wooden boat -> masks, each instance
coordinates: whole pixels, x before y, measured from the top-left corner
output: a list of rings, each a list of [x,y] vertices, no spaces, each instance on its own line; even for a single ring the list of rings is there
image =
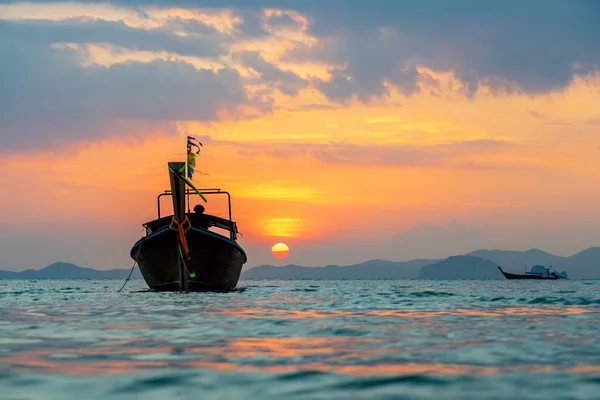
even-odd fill
[[[530,271],[526,271],[525,274],[514,274],[503,271],[499,265],[498,267],[502,274],[508,279],[522,279],[545,280],[550,280],[567,279],[567,275],[564,271],[558,275],[556,272],[551,272],[550,269],[540,265],[534,265]]]
[[[169,168],[171,189],[158,195],[158,218],[144,224],[147,234],[134,244],[130,251],[130,255],[137,263],[145,281],[151,289],[159,291],[229,291],[235,288],[239,279],[243,264],[248,260],[245,252],[237,242],[238,231],[236,223],[231,218],[231,198],[228,192],[217,189],[196,189],[183,174],[186,166],[184,162],[169,162]],[[189,212],[185,212],[186,196],[196,193],[205,199],[204,195],[224,195],[228,196],[229,219],[203,213],[203,208],[198,212]],[[160,199],[164,196],[172,196],[174,214],[161,218],[160,207]],[[227,237],[211,229],[218,228],[228,233]],[[195,190],[186,190],[186,183],[192,186]]]

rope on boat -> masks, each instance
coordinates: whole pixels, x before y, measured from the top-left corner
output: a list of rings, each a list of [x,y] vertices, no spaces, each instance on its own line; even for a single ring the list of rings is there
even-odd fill
[[[191,223],[186,215],[184,219],[181,223],[173,216],[171,223],[169,227],[172,230],[177,231],[178,235],[178,241],[177,245],[179,254],[184,265],[186,271],[190,277],[194,278],[196,274],[194,271],[190,271],[187,261],[191,259],[189,252],[189,248],[187,243],[186,234],[192,227]]]
[[[134,262],[130,271],[130,272],[123,285],[117,292],[118,293],[120,293],[124,288],[130,279],[131,276],[134,269],[137,264],[136,258],[137,259],[141,250],[142,244],[143,244],[143,240],[141,240],[139,245],[138,250],[134,259]]]
[[[189,260],[190,259],[189,254],[189,250],[185,234],[191,229],[191,223],[186,215],[183,221],[180,224],[175,217],[174,215],[171,222],[169,227],[170,229],[178,232],[178,236],[180,244],[182,248],[186,258]]]

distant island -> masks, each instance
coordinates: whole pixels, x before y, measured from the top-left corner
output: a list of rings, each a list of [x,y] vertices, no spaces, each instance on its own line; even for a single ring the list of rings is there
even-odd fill
[[[332,265],[321,267],[310,267],[291,265],[278,267],[270,265],[265,265],[259,266],[249,269],[242,274],[242,278],[267,279],[416,279],[421,268],[436,261],[424,259],[404,262],[399,262],[380,260],[372,260],[360,264],[345,266],[338,266]]]
[[[125,269],[99,270],[81,267],[73,264],[62,262],[57,262],[39,270],[35,270],[29,269],[21,272],[7,271],[0,270],[0,279],[126,279],[132,268]],[[132,280],[141,278],[141,274],[136,267],[131,276]]]
[[[373,260],[354,265],[344,266],[331,265],[322,267],[312,267],[293,265],[279,266],[263,265],[248,269],[242,275],[241,279],[504,279],[497,267],[501,266],[507,272],[523,273],[525,269],[537,264],[544,265],[560,271],[566,270],[570,279],[600,279],[600,247],[593,247],[567,257],[558,256],[536,249],[532,249],[525,251],[479,250],[464,255],[452,256],[445,259],[423,259],[401,262],[381,260]]]
[[[500,279],[502,277],[497,264],[491,261],[472,256],[452,256],[445,260],[422,267],[419,272],[418,279]]]
[[[401,262],[382,260],[371,260],[359,264],[343,266],[331,265],[320,267],[312,267],[293,265],[280,266],[264,265],[254,267],[244,271],[240,279],[504,279],[497,267],[501,266],[507,272],[523,273],[524,269],[537,264],[550,266],[554,269],[567,272],[570,279],[600,279],[600,247],[593,247],[567,257],[558,256],[536,249],[524,251],[479,250],[463,255],[452,256],[445,259],[419,259]],[[38,270],[27,270],[19,272],[0,270],[0,279],[124,279],[129,275],[130,269],[97,270],[63,262],[58,262]],[[133,272],[131,279],[140,279],[141,275],[137,266]]]

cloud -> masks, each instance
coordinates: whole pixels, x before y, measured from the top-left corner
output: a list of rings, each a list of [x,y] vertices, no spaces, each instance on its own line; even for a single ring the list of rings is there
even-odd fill
[[[532,117],[536,119],[543,119],[544,117],[544,115],[534,110],[532,110],[527,113]]]
[[[547,0],[488,2],[466,0],[456,4],[443,0],[429,0],[415,3],[399,2],[382,3],[375,7],[361,0],[260,0],[176,0],[172,2],[161,0],[115,0],[108,2],[134,9],[143,9],[150,6],[208,8],[231,8],[243,21],[237,28],[248,36],[267,37],[265,26],[293,25],[294,20],[287,13],[273,14],[266,19],[263,12],[268,9],[295,10],[308,21],[307,32],[320,40],[316,46],[303,46],[290,52],[288,60],[299,62],[317,60],[329,63],[332,67],[332,80],[320,82],[319,88],[331,99],[342,102],[354,95],[363,101],[387,95],[391,87],[409,95],[415,91],[416,65],[422,65],[436,71],[452,72],[461,83],[463,92],[473,98],[484,84],[497,93],[521,92],[534,95],[561,89],[569,85],[575,76],[586,76],[596,73],[600,64],[600,29],[596,21],[600,15],[600,4],[594,0],[555,1]]]
[[[596,126],[600,125],[600,118],[591,118],[584,122],[586,123],[584,124]]]
[[[299,90],[308,86],[309,82],[290,71],[285,71],[264,60],[258,52],[252,51],[241,51],[233,54],[233,58],[237,60],[241,65],[252,69],[258,74],[257,83],[262,84],[266,84],[279,90],[284,94],[291,96],[296,96]]]
[[[125,125],[131,128],[134,121],[155,121],[159,127],[161,122],[177,120],[216,120],[223,111],[234,118],[245,107],[256,107],[265,112],[269,110],[268,105],[251,97],[246,91],[242,77],[236,69],[199,69],[183,61],[122,62],[107,67],[95,64],[82,67],[80,53],[74,48],[50,46],[52,40],[86,41],[92,39],[60,34],[53,38],[50,27],[24,23],[30,28],[26,30],[18,24],[0,21],[0,131],[0,148],[3,152],[44,147],[71,140],[90,139],[125,133],[119,121],[130,121]],[[95,24],[96,28],[108,28],[109,33],[114,25]],[[138,42],[129,38],[133,46]]]
[[[367,3],[333,1],[311,10],[306,4],[303,10],[309,21],[309,33],[321,39],[316,46],[304,46],[290,52],[288,60],[297,62],[319,60],[336,66],[332,80],[320,86],[331,99],[345,100],[353,94],[364,101],[369,95],[382,96],[387,94],[385,82],[407,94],[413,93],[415,78],[414,65],[422,65],[436,71],[450,71],[462,83],[464,93],[472,98],[484,84],[497,93],[523,92],[532,96],[568,87],[575,75],[586,76],[596,73],[600,64],[600,29],[595,21],[600,15],[600,3],[589,1],[560,2],[556,1],[494,2],[463,1],[456,4],[440,0],[430,0],[417,3],[389,2],[379,7],[374,7]]]
[[[302,22],[295,19],[290,15],[286,13],[273,13],[266,18],[266,24],[273,28],[278,29],[287,29],[298,30],[303,26]]]
[[[575,75],[585,76],[596,72],[600,63],[600,29],[596,21],[600,13],[600,4],[593,0],[582,0],[567,2],[545,0],[489,2],[466,0],[456,4],[441,0],[430,0],[416,3],[388,2],[377,7],[359,0],[299,1],[180,1],[175,2],[180,6],[229,7],[240,9],[285,8],[298,11],[308,19],[308,33],[322,39],[318,45],[293,52],[289,55],[294,61],[323,60],[337,67],[330,85],[323,84],[321,88],[330,98],[342,101],[352,93],[364,100],[371,96],[382,96],[387,93],[385,81],[405,92],[412,93],[413,75],[397,76],[398,71],[409,70],[417,63],[439,71],[451,71],[462,82],[464,93],[472,98],[483,84],[498,92],[522,92],[533,95],[561,89],[570,84]],[[117,3],[132,5],[160,4],[160,1],[118,1]]]
[[[484,139],[479,139],[473,140],[458,141],[451,143],[444,143],[436,145],[436,147],[453,151],[483,152],[493,151],[497,149],[505,149],[508,147],[516,145],[515,143],[509,142],[504,140]]]
[[[8,38],[26,43],[46,44],[63,43],[110,43],[122,47],[135,50],[160,52],[164,51],[182,55],[212,58],[225,54],[225,49],[223,45],[227,38],[221,35],[213,28],[204,24],[200,25],[209,32],[202,35],[184,36],[175,34],[172,30],[165,27],[150,29],[145,29],[130,27],[122,21],[115,21],[72,19],[56,21],[42,20],[30,20],[4,21],[0,19],[0,34]],[[198,22],[188,21],[187,25],[195,26],[198,32]]]
[[[518,144],[506,141],[486,139],[427,145],[392,144],[382,145],[363,145],[340,142],[332,142],[324,144],[308,143],[283,143],[259,144],[216,140],[205,136],[200,140],[213,143],[213,145],[225,145],[243,148],[236,153],[241,157],[257,157],[262,155],[285,160],[298,157],[304,157],[311,158],[323,164],[350,165],[424,166],[434,166],[485,167],[466,160],[467,157],[504,151]],[[268,146],[270,150],[263,150]],[[492,167],[491,163],[485,166]]]
[[[196,35],[195,37],[191,37],[191,41],[195,42],[199,37],[210,38],[212,35],[213,39],[217,34],[222,36],[215,38],[222,43],[226,41],[225,36],[216,29],[214,25],[211,25],[197,19],[193,18],[184,19],[180,17],[167,19],[164,23],[164,30],[184,32],[188,34]]]
[[[271,34],[266,30],[265,30],[263,14],[257,10],[250,10],[245,9],[241,10],[237,10],[236,15],[241,19],[240,23],[236,24],[236,30],[242,34],[248,37],[257,38],[263,38],[268,36]]]
[[[4,150],[22,147],[26,136],[43,127],[44,133],[35,133],[42,142],[104,134],[116,120],[211,120],[223,113],[236,116],[244,106],[258,109],[257,116],[274,106],[273,88],[289,96],[297,96],[300,90],[312,87],[323,93],[331,102],[343,104],[354,98],[366,103],[398,91],[407,97],[421,90],[421,83],[444,90],[434,76],[440,71],[453,73],[467,97],[475,97],[482,86],[490,87],[494,93],[522,92],[533,95],[563,88],[571,83],[575,75],[586,76],[596,72],[600,63],[600,30],[596,22],[600,7],[596,1],[583,0],[568,2],[532,0],[524,3],[513,0],[495,3],[468,0],[452,5],[442,0],[431,0],[418,3],[388,2],[375,7],[362,1],[342,0],[316,1],[176,0],[172,2],[154,0],[108,1],[121,7],[117,11],[126,17],[108,20],[94,19],[79,11],[80,18],[55,20],[0,19],[0,122],[3,133],[0,144]],[[121,49],[197,57],[226,67],[219,69],[199,69],[181,61],[123,62],[104,67],[93,65],[82,66],[81,61],[91,43],[108,44]],[[287,53],[281,60],[289,64],[318,63],[329,67],[330,78],[303,78],[253,50],[230,54],[232,45],[249,41],[255,50],[257,41],[264,40],[263,46],[272,46],[277,39],[270,32],[278,29],[292,29],[294,34],[284,39]],[[369,158],[410,164],[431,157],[428,153],[415,157],[398,149],[390,150],[372,149],[370,154],[348,147],[315,150],[312,154],[322,160],[332,162]],[[222,10],[227,7],[231,9],[226,18],[231,27],[222,29],[196,12],[203,8]],[[164,12],[167,17],[160,17],[160,9],[179,7],[194,8],[191,17],[180,17],[177,12]],[[229,57],[255,73],[253,78],[242,77]],[[57,48],[56,43],[76,43],[78,48]],[[300,40],[296,35],[305,30],[312,40]],[[263,86],[249,93],[247,85]],[[434,75],[422,73],[421,66],[427,67]],[[140,26],[128,24],[127,19],[134,18]],[[53,7],[41,1],[38,7]]]
[[[441,144],[428,146],[424,145],[375,145],[369,146],[334,143],[324,146],[308,146],[308,149],[300,150],[326,164],[390,165],[403,166],[430,166],[453,165],[463,165],[457,159],[474,155],[488,153],[509,146],[508,142],[488,140],[476,141],[457,142],[449,144]],[[283,151],[279,156],[290,156]],[[275,157],[278,153],[270,153]]]
[[[317,86],[329,99],[344,102],[355,96],[363,102],[389,94],[391,86],[406,95],[419,91],[418,80],[420,75],[414,62],[410,60],[406,49],[398,49],[399,43],[407,41],[397,32],[390,29],[385,29],[359,36],[348,29],[331,38],[325,38],[315,45],[300,45],[290,51],[284,59],[293,62],[314,61],[327,63],[330,67],[331,79],[318,82]]]

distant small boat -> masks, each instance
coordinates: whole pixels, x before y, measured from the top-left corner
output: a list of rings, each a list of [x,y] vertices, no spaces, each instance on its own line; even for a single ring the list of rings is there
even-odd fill
[[[567,279],[567,273],[564,271],[560,273],[552,272],[550,271],[551,267],[547,268],[541,265],[534,265],[530,271],[526,271],[525,274],[514,274],[503,271],[499,265],[498,267],[502,274],[508,279],[523,279],[546,280],[550,280]]]

